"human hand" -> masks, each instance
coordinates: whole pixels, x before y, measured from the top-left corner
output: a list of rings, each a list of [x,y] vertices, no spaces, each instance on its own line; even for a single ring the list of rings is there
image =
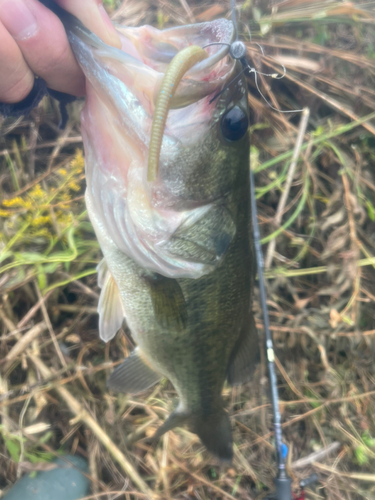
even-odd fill
[[[0,0],[0,101],[8,103],[19,102],[27,96],[33,87],[34,74],[45,80],[49,88],[77,96],[85,95],[85,81],[84,76],[76,61],[72,52],[63,26],[59,18],[37,0]],[[55,0],[59,5],[67,11],[74,15],[86,26],[108,44],[120,47],[120,40],[107,15],[100,0]]]

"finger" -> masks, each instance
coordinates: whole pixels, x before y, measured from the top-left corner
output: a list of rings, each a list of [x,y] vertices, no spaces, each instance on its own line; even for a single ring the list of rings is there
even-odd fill
[[[78,96],[85,93],[84,76],[77,63],[72,52],[62,23],[52,12],[36,0],[0,0],[0,20],[14,39],[22,53],[24,59],[34,74],[42,77],[50,88]]]
[[[106,43],[121,49],[121,42],[119,37],[103,6],[101,0],[55,0],[59,5],[66,10],[77,17],[84,25],[102,39]]]
[[[0,101],[8,103],[18,102],[26,97],[31,90],[33,85],[34,76],[24,59],[22,54],[15,41],[0,21],[0,66],[1,70],[0,85]]]

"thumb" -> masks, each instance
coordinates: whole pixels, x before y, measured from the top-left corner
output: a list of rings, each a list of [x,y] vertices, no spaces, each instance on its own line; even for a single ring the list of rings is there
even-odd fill
[[[121,41],[111,21],[102,4],[101,0],[55,0],[58,5],[75,16],[89,29],[98,36],[104,42],[117,48],[121,48]]]

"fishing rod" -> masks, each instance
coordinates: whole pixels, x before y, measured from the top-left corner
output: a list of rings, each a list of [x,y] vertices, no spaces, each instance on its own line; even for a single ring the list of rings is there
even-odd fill
[[[274,479],[276,493],[275,497],[267,497],[277,500],[292,500],[291,478],[287,474],[285,462],[287,457],[288,449],[286,445],[283,441],[281,425],[281,416],[279,408],[279,402],[276,373],[275,369],[273,341],[269,326],[269,318],[267,304],[267,298],[264,277],[264,268],[262,251],[260,241],[260,235],[257,217],[257,208],[256,203],[254,173],[250,165],[250,192],[253,233],[254,246],[257,265],[261,308],[263,317],[265,337],[265,346],[273,414],[273,421],[278,474]],[[245,44],[239,40],[235,40],[230,47],[230,55],[235,59],[239,60],[245,68],[249,65],[245,58],[247,51]]]
[[[273,481],[275,486],[275,492],[267,496],[267,500],[304,500],[305,497],[304,488],[317,480],[316,473],[300,483],[301,492],[299,497],[292,493],[292,481],[286,470],[286,461],[288,453],[288,448],[283,439],[281,424],[281,416],[279,406],[279,399],[275,366],[275,359],[272,334],[270,330],[264,274],[264,264],[262,251],[260,241],[260,234],[258,222],[255,188],[254,172],[250,164],[250,192],[254,247],[257,265],[260,299],[264,325],[264,341],[269,379],[272,409],[273,413],[273,421],[277,466],[277,474]],[[248,70],[252,70],[246,58],[247,53],[247,49],[244,43],[238,39],[239,34],[236,13],[236,7],[235,0],[230,0],[232,20],[235,32],[235,41],[230,45],[229,52],[232,58],[239,61],[243,68],[240,74]]]

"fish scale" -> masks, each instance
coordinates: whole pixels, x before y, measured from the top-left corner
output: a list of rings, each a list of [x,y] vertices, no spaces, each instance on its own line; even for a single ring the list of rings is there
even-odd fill
[[[208,450],[222,460],[231,461],[233,452],[230,420],[222,401],[222,391],[226,378],[232,386],[251,380],[259,357],[258,339],[251,307],[254,270],[250,216],[248,108],[245,82],[240,79],[230,83],[242,67],[228,57],[228,46],[234,39],[233,23],[224,19],[160,31],[150,27],[120,29],[124,50],[128,49],[132,56],[106,45],[69,15],[63,19],[74,52],[86,78],[87,99],[81,118],[86,160],[86,206],[104,257],[99,269],[101,292],[99,307],[101,339],[107,341],[114,337],[123,316],[138,346],[110,376],[107,386],[116,391],[140,393],[167,376],[179,395],[179,405],[155,434],[155,439],[174,427],[184,425],[197,434]],[[154,105],[162,79],[175,52],[192,45],[205,46],[212,42],[223,43],[207,49],[208,57],[188,71],[175,90],[164,132],[156,178],[151,183],[147,179],[147,164]],[[216,99],[211,99],[226,86],[227,90]]]

